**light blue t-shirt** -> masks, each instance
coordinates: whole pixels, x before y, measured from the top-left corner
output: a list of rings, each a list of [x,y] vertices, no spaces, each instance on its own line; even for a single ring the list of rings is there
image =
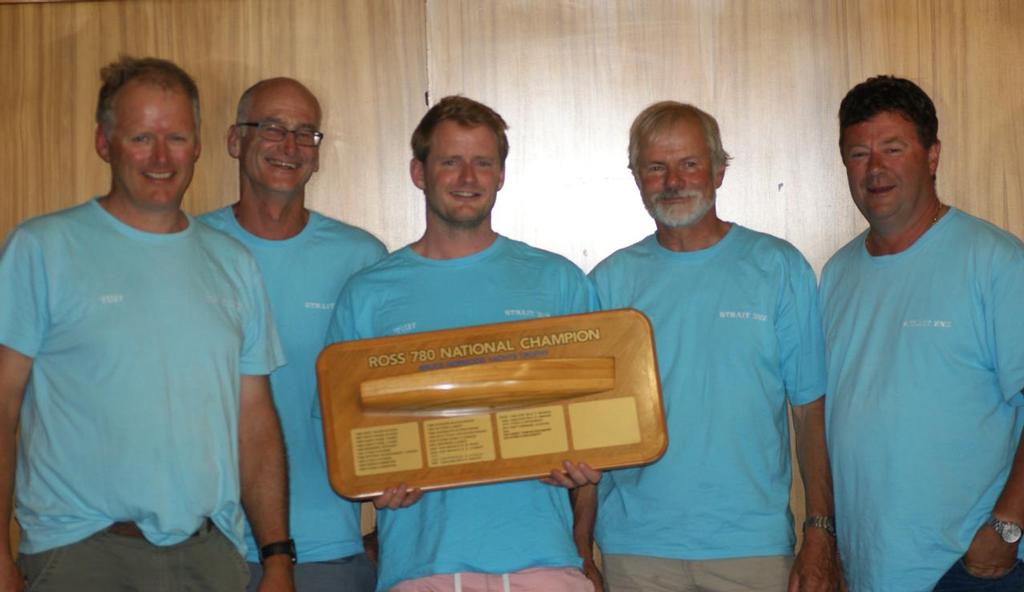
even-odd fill
[[[864,233],[836,252],[823,271],[820,293],[828,355],[827,431],[834,478],[838,541],[850,589],[857,592],[912,592],[929,590],[966,550],[979,527],[987,520],[1006,480],[1021,435],[1024,376],[1024,245],[1008,233],[953,208],[907,250],[893,256],[870,257],[864,246]]]
[[[647,315],[653,324],[668,431],[668,447],[664,456],[652,465],[607,472],[601,482],[596,537],[603,552],[695,560],[790,554],[795,543],[789,506],[791,477],[787,398],[796,406],[816,400],[825,392],[824,355],[814,273],[800,253],[786,241],[733,224],[723,239],[705,250],[675,253],[661,246],[654,235],[611,255],[591,272],[603,309],[634,307]]]
[[[309,413],[317,394],[315,361],[322,348],[337,297],[349,277],[357,271],[381,259],[387,253],[383,244],[368,232],[310,211],[307,225],[298,235],[285,240],[266,240],[250,234],[238,224],[230,206],[202,215],[201,221],[241,241],[254,256],[265,280],[275,323],[289,363],[270,374],[274,400],[281,423],[288,456],[290,529],[300,563],[330,560],[363,552],[360,527],[360,505],[341,498],[331,489],[327,477],[323,448],[322,425]],[[246,523],[249,562],[259,562],[258,549],[250,528]]]
[[[596,305],[591,285],[583,273],[565,258],[500,236],[489,248],[467,257],[450,260],[425,259],[407,246],[352,278],[341,294],[328,337],[329,341],[349,340],[585,312]],[[379,511],[378,524],[381,549],[378,590],[386,590],[400,581],[442,573],[469,572],[504,573],[535,567],[578,567],[582,564],[572,538],[573,518],[567,491],[532,480],[429,492],[416,504],[405,509]]]
[[[149,234],[123,224],[94,201],[25,222],[12,233],[0,258],[0,343],[34,359],[21,410],[16,483],[16,514],[23,531],[20,552],[35,553],[81,540],[117,521],[135,521],[148,539],[156,545],[173,545],[189,537],[209,516],[243,553],[243,510],[240,501],[238,434],[240,376],[268,374],[284,361],[257,266],[247,251],[236,241],[189,218],[187,230],[171,234]]]

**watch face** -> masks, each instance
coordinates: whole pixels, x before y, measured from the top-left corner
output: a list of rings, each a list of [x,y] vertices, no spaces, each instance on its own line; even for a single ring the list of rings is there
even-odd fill
[[[1004,541],[1011,544],[1016,543],[1022,538],[1022,527],[1014,523],[1007,522],[1003,522],[1000,531],[1000,533]]]

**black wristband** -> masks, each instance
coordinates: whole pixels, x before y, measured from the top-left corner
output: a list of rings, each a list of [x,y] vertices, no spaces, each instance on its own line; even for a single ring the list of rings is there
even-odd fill
[[[262,546],[260,550],[260,563],[262,564],[269,557],[280,554],[285,554],[289,555],[292,564],[297,564],[297,556],[295,548],[294,540],[288,539],[289,540],[275,542]]]

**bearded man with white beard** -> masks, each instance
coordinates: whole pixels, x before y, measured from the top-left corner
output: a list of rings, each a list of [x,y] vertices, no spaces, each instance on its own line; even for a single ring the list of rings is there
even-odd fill
[[[824,352],[814,272],[796,248],[783,240],[719,219],[714,204],[730,158],[723,148],[716,119],[694,106],[668,101],[651,105],[636,118],[630,131],[629,164],[646,207],[658,227],[654,234],[611,255],[591,272],[603,309],[633,307],[647,314],[654,328],[670,443],[662,459],[649,466],[607,472],[599,485],[596,536],[604,557],[605,578],[610,592],[715,590],[814,591],[835,589],[838,580],[830,471],[824,432]],[[787,403],[792,405],[799,462],[806,490],[807,512],[804,544],[794,560],[794,532],[789,502],[791,476]],[[583,531],[577,522],[577,536],[586,538],[596,533]]]

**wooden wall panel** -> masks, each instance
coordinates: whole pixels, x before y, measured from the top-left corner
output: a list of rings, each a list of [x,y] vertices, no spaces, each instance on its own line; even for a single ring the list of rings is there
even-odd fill
[[[854,84],[876,73],[893,73],[917,80],[937,101],[944,149],[939,175],[943,199],[1024,235],[1021,132],[1023,70],[1012,67],[1024,54],[1024,5],[1004,0],[857,0],[822,2],[809,0],[557,2],[527,1],[434,0],[428,3],[429,70],[433,97],[459,92],[490,103],[509,120],[512,147],[507,182],[494,216],[500,231],[564,254],[588,270],[606,255],[654,230],[626,167],[627,134],[632,118],[649,103],[668,98],[695,103],[719,118],[725,145],[735,158],[718,196],[722,217],[787,238],[799,247],[818,270],[828,257],[866,225],[850,201],[838,152],[837,107],[843,95]]]
[[[277,1],[271,0],[136,0],[129,2],[91,2],[0,6],[0,51],[15,58],[0,63],[0,101],[13,107],[13,115],[0,122],[0,134],[11,139],[0,167],[0,177],[8,179],[0,209],[0,233],[5,234],[20,220],[77,203],[109,189],[109,172],[93,149],[95,97],[99,87],[98,69],[122,53],[165,57],[179,63],[196,78],[201,93],[203,152],[184,206],[195,214],[235,201],[237,193],[237,165],[226,153],[225,140],[240,92],[262,77],[289,75],[306,82],[321,100],[325,114],[321,169],[310,186],[310,202],[323,212],[367,227],[393,248],[414,240],[423,229],[422,199],[407,181],[408,137],[422,113],[426,81],[423,3],[415,0]]]

